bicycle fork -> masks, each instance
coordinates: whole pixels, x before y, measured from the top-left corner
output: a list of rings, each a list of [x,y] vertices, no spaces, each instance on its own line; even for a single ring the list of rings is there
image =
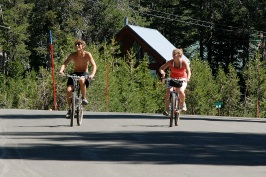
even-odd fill
[[[175,104],[174,109],[175,113],[179,113],[180,111],[180,106],[179,108],[180,102],[180,100],[177,93],[173,92],[171,92],[175,94]],[[172,110],[171,103],[169,105],[169,110],[171,111]],[[170,100],[172,100],[172,94],[170,94]]]
[[[81,103],[82,105],[81,100],[82,102],[81,95],[79,88],[76,96],[76,101],[75,99],[76,103],[76,112],[79,112],[81,108]]]

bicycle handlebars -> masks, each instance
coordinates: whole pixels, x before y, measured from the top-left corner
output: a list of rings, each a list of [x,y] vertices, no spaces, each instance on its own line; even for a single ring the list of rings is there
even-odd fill
[[[180,79],[177,79],[169,77],[167,78],[162,78],[162,80],[168,81],[172,80],[179,81],[186,81],[186,79],[184,78]]]
[[[89,76],[89,75],[81,76],[66,74],[58,74],[61,76],[72,77],[70,78],[78,80],[82,78],[83,78],[91,80],[92,80],[94,79],[90,79]]]

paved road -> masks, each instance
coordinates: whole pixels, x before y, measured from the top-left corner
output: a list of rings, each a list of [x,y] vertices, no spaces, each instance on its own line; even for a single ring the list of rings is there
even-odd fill
[[[0,177],[79,177],[83,176],[90,177],[187,177],[262,177],[266,176],[266,119],[222,117],[194,116],[184,115],[178,127],[168,127],[169,120],[162,116],[157,114],[100,113],[86,112],[82,126],[69,127],[69,121],[63,117],[66,112],[57,111],[9,110],[0,109]]]

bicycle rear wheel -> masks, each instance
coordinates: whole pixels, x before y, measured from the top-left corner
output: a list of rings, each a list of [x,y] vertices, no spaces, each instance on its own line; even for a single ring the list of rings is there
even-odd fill
[[[176,105],[175,120],[175,126],[178,126],[179,125],[180,115],[180,103],[178,98],[176,98]],[[179,96],[177,95],[176,95],[177,97]]]
[[[75,114],[75,106],[76,92],[72,92],[72,101],[71,108],[72,108],[70,120],[70,126],[73,127],[74,120]]]
[[[171,108],[170,113],[170,127],[174,126],[173,125],[173,119],[175,118],[176,112],[176,94],[175,93],[171,93],[170,98],[170,102],[171,106],[169,107]]]
[[[77,109],[77,124],[79,127],[82,123],[83,117],[83,107],[80,101],[78,104],[79,105]]]

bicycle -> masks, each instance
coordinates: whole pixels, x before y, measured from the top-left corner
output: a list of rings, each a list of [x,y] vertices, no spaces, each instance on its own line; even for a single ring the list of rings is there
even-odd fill
[[[70,126],[73,127],[75,116],[76,115],[77,120],[77,124],[79,127],[82,123],[83,117],[83,109],[82,100],[82,96],[80,88],[79,80],[82,78],[88,79],[88,76],[78,76],[74,74],[73,75],[65,74],[63,75],[72,78],[73,82],[74,90],[72,91],[71,102],[71,111],[70,122]]]
[[[180,80],[171,78],[165,78],[166,84],[172,87],[170,90],[170,103],[169,107],[170,115],[170,127],[174,126],[173,125],[173,120],[175,120],[175,126],[178,126],[180,118],[181,106],[180,107],[179,95],[176,89],[181,87],[184,80]]]

